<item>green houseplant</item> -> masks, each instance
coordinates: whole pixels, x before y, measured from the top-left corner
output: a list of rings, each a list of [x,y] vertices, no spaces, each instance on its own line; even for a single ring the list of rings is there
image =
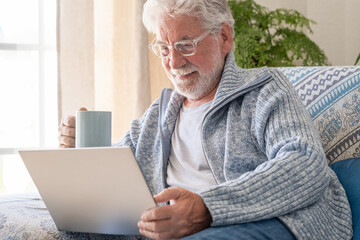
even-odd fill
[[[235,47],[234,52],[236,61],[239,66],[243,68],[248,68],[266,66],[275,67],[301,65],[305,66],[322,65],[328,65],[328,61],[323,51],[310,39],[306,36],[305,31],[312,32],[310,25],[316,23],[308,19],[295,10],[279,9],[272,11],[258,4],[253,0],[229,0],[229,4],[235,20]]]

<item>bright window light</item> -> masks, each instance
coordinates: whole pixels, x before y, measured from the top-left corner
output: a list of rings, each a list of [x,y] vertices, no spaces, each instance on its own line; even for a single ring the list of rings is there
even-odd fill
[[[39,0],[0,0],[0,42],[5,43],[26,43],[35,44],[39,42],[39,6]]]
[[[23,148],[46,148],[57,147],[57,66],[56,43],[56,0],[0,0],[0,107],[1,111],[0,124],[0,194],[27,192],[36,190],[17,151]]]

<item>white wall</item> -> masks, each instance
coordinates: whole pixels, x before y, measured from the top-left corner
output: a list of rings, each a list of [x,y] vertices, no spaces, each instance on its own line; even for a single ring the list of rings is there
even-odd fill
[[[360,51],[360,28],[358,25],[360,22],[360,0],[255,0],[259,4],[265,6],[272,10],[278,8],[295,9],[307,17],[317,22],[317,24],[312,26],[313,34],[309,36],[313,40],[324,50],[330,61],[331,65],[353,65],[357,56]]]

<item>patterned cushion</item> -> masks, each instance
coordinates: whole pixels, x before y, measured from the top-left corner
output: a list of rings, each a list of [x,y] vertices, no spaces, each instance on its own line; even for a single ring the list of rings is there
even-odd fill
[[[329,164],[349,158],[360,157],[360,67],[353,67],[349,66],[337,67],[298,67],[280,68],[279,70],[284,73],[294,86],[314,122],[318,128]]]

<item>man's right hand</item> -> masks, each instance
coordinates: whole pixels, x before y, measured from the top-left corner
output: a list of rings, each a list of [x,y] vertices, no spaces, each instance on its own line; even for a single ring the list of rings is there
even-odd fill
[[[58,133],[59,147],[64,148],[74,148],[75,146],[75,129],[76,117],[74,116],[67,116],[62,118],[62,120],[58,129]],[[80,111],[87,111],[87,109],[82,107],[78,110]]]

